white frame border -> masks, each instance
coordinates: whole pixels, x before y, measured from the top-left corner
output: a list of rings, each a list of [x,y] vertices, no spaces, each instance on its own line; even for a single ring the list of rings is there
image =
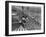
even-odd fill
[[[43,15],[44,15],[43,11],[44,12],[43,8],[44,10],[44,6],[40,4],[31,4],[19,3],[9,3],[9,35],[14,34],[21,34],[32,33],[42,33],[44,29],[44,23],[43,25],[44,21],[43,19],[44,19]],[[41,30],[36,30],[28,31],[24,32],[26,31],[13,31],[12,32],[11,27],[12,22],[11,24],[12,19],[10,18],[12,18],[11,13],[11,7],[12,5],[19,6],[30,6],[41,7]]]

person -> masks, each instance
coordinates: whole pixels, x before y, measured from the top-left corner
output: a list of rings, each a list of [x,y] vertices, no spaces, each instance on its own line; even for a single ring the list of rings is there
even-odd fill
[[[25,21],[26,17],[24,16],[22,16],[20,21],[19,22],[20,25],[24,28],[25,28],[24,25],[25,22],[26,24],[26,19]]]

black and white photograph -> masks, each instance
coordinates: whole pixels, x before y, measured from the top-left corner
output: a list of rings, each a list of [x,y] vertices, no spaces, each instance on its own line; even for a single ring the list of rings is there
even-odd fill
[[[21,31],[25,30],[23,31],[30,30],[40,30],[41,28],[41,8],[39,7],[34,7],[30,6],[32,7],[26,6],[12,6],[12,14],[11,12],[12,19],[11,17],[12,21],[12,31],[17,31],[15,30],[19,31],[23,30]]]
[[[8,15],[8,26],[7,24],[8,27],[9,35],[16,34],[26,34],[31,33],[29,34],[36,33],[43,33],[44,31],[44,5],[42,4],[38,4],[34,3],[36,4],[30,3],[21,3],[13,2],[15,3],[11,2],[10,1],[8,8],[9,9],[7,9],[9,14]]]

